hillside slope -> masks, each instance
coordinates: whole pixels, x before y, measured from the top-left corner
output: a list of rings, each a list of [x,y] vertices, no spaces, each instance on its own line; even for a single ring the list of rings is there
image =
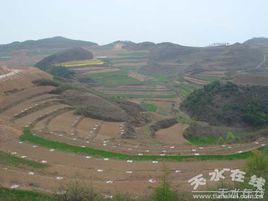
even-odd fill
[[[22,42],[15,42],[8,44],[0,45],[0,52],[14,51],[21,50],[45,49],[62,49],[80,47],[87,47],[96,46],[97,44],[92,42],[79,40],[74,40],[58,36],[56,37],[48,38],[37,40],[29,40]]]
[[[54,54],[44,58],[35,65],[38,67],[42,67],[51,66],[51,65],[69,61],[78,60],[94,59],[93,58],[93,54],[89,51],[86,50],[82,48],[71,48],[73,49],[68,49]]]
[[[232,45],[228,46],[208,47],[192,47],[182,46],[170,43],[157,44],[157,45],[150,53],[149,57],[151,62],[159,61],[164,62],[169,62],[171,61],[176,63],[179,65],[184,65],[189,67],[188,71],[193,71],[197,69],[202,70],[211,70],[212,68],[215,70],[235,70],[242,69],[255,68],[263,59],[264,54],[262,49],[249,46],[250,45],[239,44],[239,43]]]
[[[268,125],[268,87],[264,86],[239,86],[234,84],[230,82],[219,82],[217,81],[212,83],[205,86],[201,89],[195,91],[184,101],[182,105],[182,109],[186,111],[190,116],[196,119],[201,121],[205,121],[213,125],[227,126],[240,127],[260,127]]]

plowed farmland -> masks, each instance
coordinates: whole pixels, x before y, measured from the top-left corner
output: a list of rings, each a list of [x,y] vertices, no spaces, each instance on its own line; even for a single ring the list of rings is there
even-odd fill
[[[207,174],[211,170],[228,167],[241,168],[245,165],[245,160],[253,149],[265,149],[268,139],[260,138],[253,142],[241,143],[226,145],[206,145],[202,146],[190,144],[183,136],[183,131],[187,128],[187,124],[179,122],[169,128],[160,128],[153,137],[148,132],[149,124],[135,128],[139,136],[131,139],[121,137],[129,129],[127,120],[114,122],[78,115],[73,106],[61,100],[60,95],[51,93],[55,90],[55,86],[38,86],[31,83],[41,78],[52,79],[49,75],[36,69],[27,68],[7,78],[10,80],[0,80],[1,92],[5,92],[0,96],[0,150],[20,158],[37,162],[46,166],[42,168],[31,168],[8,165],[0,163],[1,171],[5,174],[0,174],[1,185],[8,187],[16,185],[23,189],[39,190],[49,192],[54,192],[64,184],[77,180],[90,184],[99,191],[108,195],[122,191],[136,194],[150,191],[150,187],[154,187],[159,184],[164,173],[168,170],[169,174],[167,178],[173,186],[183,191],[189,191],[188,179],[198,174]],[[169,92],[166,87],[160,86],[155,88],[156,93]],[[133,87],[125,86],[129,89],[148,90],[137,86]],[[159,106],[167,103],[160,99]],[[13,84],[7,84],[12,80]],[[142,113],[150,113],[149,110]],[[142,100],[133,99],[138,102]],[[176,104],[175,100],[170,102]],[[123,88],[116,88],[119,91]]]

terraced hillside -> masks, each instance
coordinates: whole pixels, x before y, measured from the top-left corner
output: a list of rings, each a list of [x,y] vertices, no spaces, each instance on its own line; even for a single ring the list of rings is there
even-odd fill
[[[0,176],[1,185],[9,187],[53,192],[63,185],[76,180],[89,184],[105,195],[111,195],[116,192],[123,190],[130,193],[141,193],[150,191],[150,187],[154,187],[160,184],[163,173],[169,171],[168,179],[173,187],[178,187],[183,191],[189,191],[188,179],[200,173],[206,174],[213,169],[226,167],[241,168],[245,165],[245,159],[251,155],[251,150],[258,149],[266,151],[267,138],[259,138],[255,142],[203,146],[189,144],[183,136],[183,132],[187,127],[187,123],[181,123],[175,120],[172,126],[167,126],[161,115],[152,114],[148,111],[140,110],[136,104],[127,103],[122,100],[114,102],[108,98],[84,89],[80,92],[88,95],[80,97],[87,98],[94,95],[97,101],[102,101],[101,106],[106,101],[119,107],[126,112],[136,114],[132,111],[139,111],[143,114],[151,115],[152,121],[142,125],[138,124],[133,128],[136,133],[136,137],[131,139],[122,137],[130,129],[128,123],[137,119],[125,120],[114,122],[101,119],[77,115],[75,111],[76,107],[68,98],[75,88],[67,89],[61,93],[55,93],[60,86],[47,74],[37,69],[28,68],[19,72],[24,76],[15,74],[4,80],[0,80],[0,85],[4,90],[6,83],[11,79],[15,84],[8,87],[9,93],[4,92],[0,99],[1,104],[0,111],[0,152],[9,153],[9,157],[17,157],[26,162],[27,165],[20,163],[0,163],[3,172]],[[155,133],[153,138],[148,132],[153,125]],[[158,91],[167,89],[163,87],[158,87]]]
[[[94,189],[108,197],[118,192],[140,194],[149,192],[161,183],[164,174],[171,186],[182,192],[191,190],[188,179],[199,174],[208,175],[212,170],[229,167],[243,169],[255,149],[267,154],[267,128],[245,129],[238,127],[211,123],[206,119],[212,110],[208,108],[203,114],[204,118],[198,118],[189,112],[180,106],[189,99],[208,87],[215,81],[230,81],[245,85],[238,88],[248,89],[247,84],[261,85],[265,87],[267,71],[265,56],[265,47],[254,44],[235,44],[230,46],[195,48],[168,43],[157,44],[151,43],[135,43],[123,41],[118,41],[111,44],[102,46],[81,44],[77,54],[77,46],[66,46],[59,48],[48,48],[46,53],[42,47],[40,54],[32,48],[21,50],[25,56],[12,53],[11,59],[0,60],[0,64],[8,64],[9,68],[5,68],[0,74],[0,166],[5,174],[0,174],[0,182],[4,187],[26,189],[50,192],[61,191],[60,187],[76,181],[91,185]],[[31,67],[23,67],[22,64],[40,60],[45,61],[40,68],[48,72]],[[196,105],[203,109],[207,108],[206,101],[200,103],[194,100],[190,106]],[[15,59],[20,64],[18,69],[11,65]],[[208,189],[215,187],[208,180]],[[205,99],[210,93],[200,96]],[[218,118],[209,116],[213,121]],[[229,98],[224,96],[220,100]]]

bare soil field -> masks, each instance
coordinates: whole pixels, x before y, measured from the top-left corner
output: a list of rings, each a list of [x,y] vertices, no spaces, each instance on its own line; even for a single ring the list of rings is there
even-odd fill
[[[180,186],[180,190],[187,191],[189,188],[187,181],[190,178],[200,173],[206,174],[215,168],[224,167],[240,168],[244,165],[244,161],[240,160],[232,161],[214,161],[210,163],[203,161],[194,161],[181,163],[171,162],[162,162],[154,163],[151,161],[135,161],[131,163],[113,159],[105,160],[102,158],[88,158],[84,155],[67,153],[55,150],[53,151],[38,146],[34,148],[31,144],[25,143],[20,144],[17,139],[19,132],[7,135],[3,135],[1,129],[1,142],[5,142],[1,148],[1,150],[15,153],[19,156],[24,156],[36,161],[46,161],[50,168],[35,172],[33,176],[27,171],[15,168],[6,168],[5,173],[0,176],[3,185],[9,187],[14,184],[18,184],[21,188],[28,189],[37,189],[52,192],[59,188],[63,184],[77,179],[86,183],[91,183],[99,191],[105,193],[112,193],[123,190],[130,193],[142,193],[147,191],[151,187],[159,184],[161,178],[167,169],[170,173],[168,179],[176,186]],[[125,189],[126,184],[129,188]]]
[[[22,127],[26,125],[30,125],[34,120],[41,116],[45,114],[50,113],[59,109],[67,107],[65,106],[67,105],[59,104],[55,104],[57,105],[50,106],[29,114],[29,115],[23,117],[15,120],[15,124],[18,125],[22,126]]]
[[[9,70],[5,65],[1,66],[0,64],[0,75],[4,75],[10,72],[10,68]]]
[[[42,95],[46,94],[51,91],[54,87],[49,86],[45,86],[43,87],[32,87],[26,88],[15,93],[7,96],[4,96],[0,97],[0,101],[1,109],[2,113],[5,110],[10,109],[11,107],[15,106],[20,103],[24,102],[32,98],[41,96]],[[18,85],[22,84],[20,83],[15,81],[14,83],[18,83],[16,84]],[[21,85],[21,86],[26,87],[22,85]]]
[[[185,125],[178,123],[173,126],[166,129],[162,129],[157,132],[156,133],[155,138],[160,141],[158,142],[170,144],[182,145],[186,145],[188,144],[187,140],[183,137],[183,132],[187,125]]]
[[[219,77],[223,77],[226,75],[224,74],[228,72],[226,71],[205,71],[200,74],[204,75],[213,76]]]
[[[94,140],[95,141],[100,141],[109,140],[115,138],[120,138],[120,125],[121,123],[104,122],[103,121],[101,125],[100,123],[100,130],[99,130],[97,135]]]
[[[128,76],[143,82],[144,81],[150,80],[151,78],[147,76],[134,72],[130,72],[128,75]]]
[[[49,94],[42,94],[42,95],[34,97],[35,98],[28,99],[17,104],[3,112],[2,115],[4,117],[10,119],[16,115],[21,113],[25,111],[28,109],[35,107],[42,103],[53,100],[57,100],[56,96]]]
[[[24,68],[26,69],[22,71],[20,70],[16,70],[15,68],[16,73],[14,73],[10,76],[1,78],[0,81],[0,96],[6,93],[9,93],[13,91],[23,90],[23,89],[28,87],[33,86],[32,81],[42,78],[51,78],[51,76],[46,73],[39,70],[35,68]],[[28,76],[29,73],[31,73],[31,76]],[[16,80],[16,84],[15,82]]]
[[[32,66],[37,62],[41,60],[44,56],[44,55],[33,54],[29,54],[29,52],[28,51],[20,50],[19,51],[15,51],[11,53],[10,58],[11,59],[0,61],[0,65],[5,65],[9,67],[10,68],[24,68],[24,66]]]
[[[74,115],[72,110],[63,114],[59,115],[54,118],[50,122],[47,126],[47,127],[49,130],[57,132],[57,131],[62,132],[70,133],[73,126],[73,124],[76,120],[77,116]]]
[[[236,75],[233,79],[234,82],[238,84],[245,85],[249,84],[254,85],[263,85],[267,86],[268,84],[268,76],[264,74],[265,75],[262,75],[258,74],[260,75],[244,74],[240,74]]]
[[[133,67],[131,68],[136,69],[147,64],[147,62],[145,61],[141,61],[137,62],[133,62],[135,63],[129,62],[125,62],[115,63],[114,66],[117,67],[123,68],[126,67]]]
[[[195,78],[189,76],[185,76],[183,77],[184,79],[185,80],[192,83],[200,85],[204,85],[209,83],[206,81]]]
[[[121,70],[118,68],[102,67],[90,67],[86,68],[74,68],[73,70],[78,72],[84,75],[87,75],[96,73],[100,73],[115,72]]]

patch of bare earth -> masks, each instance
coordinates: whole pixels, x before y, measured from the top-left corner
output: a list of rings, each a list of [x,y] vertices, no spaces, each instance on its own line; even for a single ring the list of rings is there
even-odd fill
[[[188,144],[186,139],[183,136],[183,132],[187,127],[187,125],[179,123],[175,124],[175,125],[165,129],[162,129],[156,132],[155,138],[160,142],[162,143],[173,144],[180,145],[184,145]]]

